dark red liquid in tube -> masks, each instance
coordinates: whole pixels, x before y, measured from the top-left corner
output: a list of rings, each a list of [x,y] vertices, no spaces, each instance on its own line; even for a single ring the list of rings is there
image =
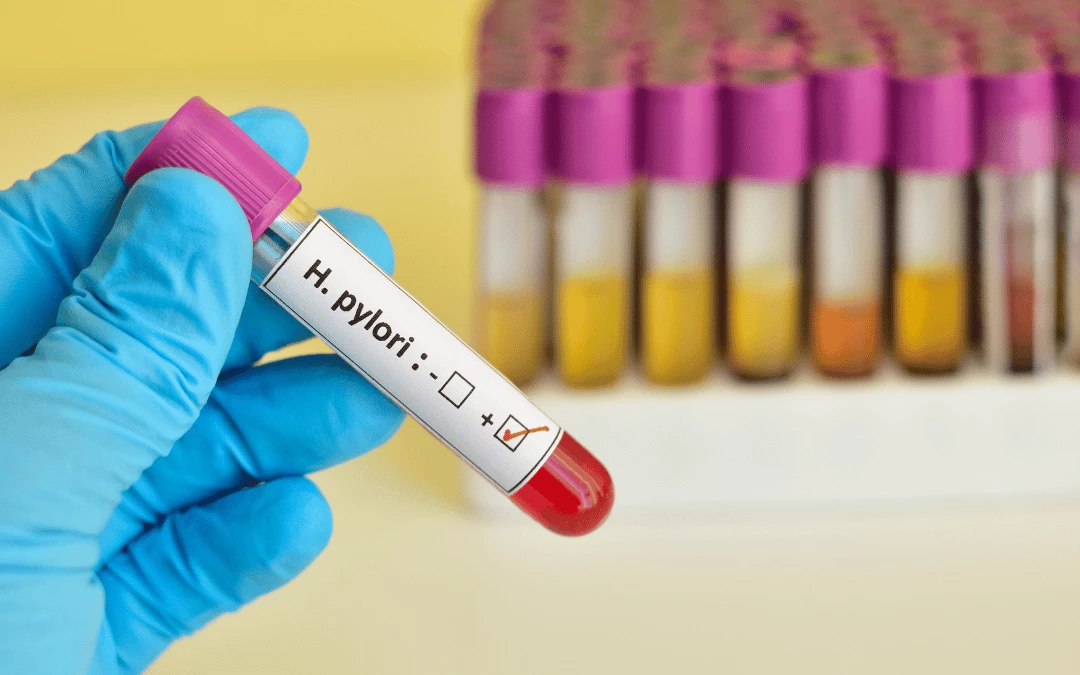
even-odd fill
[[[612,480],[605,467],[576,440],[565,432],[555,449],[538,472],[510,498],[517,506],[551,531],[568,536],[584,535],[596,529],[605,520],[614,503],[614,488]]]

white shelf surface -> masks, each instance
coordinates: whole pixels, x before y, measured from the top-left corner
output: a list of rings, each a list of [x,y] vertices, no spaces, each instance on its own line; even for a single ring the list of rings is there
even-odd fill
[[[612,474],[616,488],[615,517],[717,511],[770,506],[834,506],[1033,497],[1080,497],[1080,372],[1064,370],[1034,376],[990,374],[973,365],[955,376],[926,378],[906,375],[889,366],[871,380],[834,382],[804,371],[784,381],[746,384],[719,373],[700,385],[680,388],[657,388],[633,373],[616,386],[597,390],[573,390],[550,378],[526,392],[544,410],[603,461]],[[498,491],[469,470],[465,489],[479,515],[501,518],[516,511]]]

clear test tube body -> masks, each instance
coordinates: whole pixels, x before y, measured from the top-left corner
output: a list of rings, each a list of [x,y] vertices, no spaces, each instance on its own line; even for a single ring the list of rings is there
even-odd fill
[[[726,246],[727,278],[727,359],[734,374],[757,380],[785,375],[793,368],[799,355],[800,231],[802,219],[802,183],[807,169],[807,109],[805,78],[793,75],[779,82],[757,83],[734,82],[725,87],[730,135],[723,141],[731,149]]]
[[[1054,186],[1052,130],[1053,93],[1052,74],[1048,69],[982,76],[979,86],[982,131],[979,175],[982,338],[983,355],[990,369],[1001,372],[1028,372],[1049,369],[1056,359],[1056,328]]]
[[[631,148],[632,132],[632,87],[619,86],[590,89],[565,89],[557,92],[557,173],[561,180],[559,201],[555,223],[556,327],[555,351],[559,373],[566,384],[579,387],[595,387],[615,383],[624,371],[629,350],[634,226],[634,172]]]
[[[848,377],[871,374],[880,354],[881,332],[883,255],[883,180],[880,168],[885,154],[885,72],[878,64],[823,70],[811,74],[812,138],[814,169],[811,188],[812,200],[813,283],[810,318],[810,330],[813,359],[819,371],[829,376]]]
[[[896,357],[902,366],[916,372],[932,373],[949,372],[958,368],[967,350],[968,320],[967,221],[968,177],[973,161],[972,130],[972,86],[969,74],[957,72],[910,77],[892,77],[891,84],[895,113],[894,139],[896,260],[893,282],[894,298],[894,337]]]
[[[674,385],[695,382],[707,374],[713,362],[717,342],[715,333],[716,185],[720,174],[719,127],[719,88],[711,83],[671,85],[652,85],[644,90],[644,149],[643,166],[647,181],[643,231],[644,263],[640,303],[642,360],[646,377],[656,384]]]
[[[518,385],[532,381],[543,365],[547,342],[549,238],[543,192],[545,173],[543,153],[543,107],[547,93],[541,89],[504,89],[478,92],[476,108],[476,170],[481,183],[478,217],[478,296],[475,336],[478,349],[489,362]]]

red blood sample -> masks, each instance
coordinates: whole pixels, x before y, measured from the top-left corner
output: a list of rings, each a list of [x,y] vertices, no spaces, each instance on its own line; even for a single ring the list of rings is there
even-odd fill
[[[555,449],[543,465],[526,484],[511,496],[511,500],[520,508],[549,530],[562,535],[577,536],[587,534],[601,525],[611,510],[614,500],[613,482],[605,467],[579,443],[565,431]]]

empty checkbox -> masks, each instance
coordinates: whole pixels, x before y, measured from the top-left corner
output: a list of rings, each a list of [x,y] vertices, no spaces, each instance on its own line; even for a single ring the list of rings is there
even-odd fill
[[[439,392],[443,397],[457,408],[461,407],[474,390],[475,388],[468,380],[455,371],[439,390]]]

